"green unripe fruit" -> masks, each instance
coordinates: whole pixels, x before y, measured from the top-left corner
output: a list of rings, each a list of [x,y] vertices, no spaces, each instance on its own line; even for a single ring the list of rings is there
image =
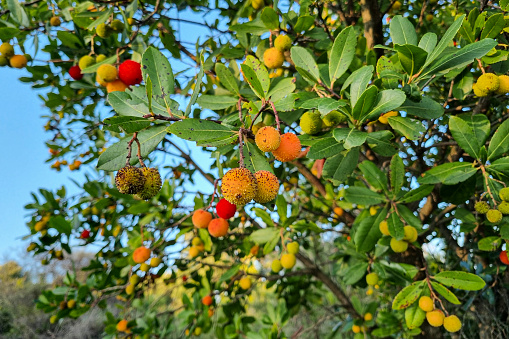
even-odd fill
[[[492,223],[497,223],[501,221],[502,219],[502,213],[498,210],[494,209],[490,209],[486,214],[487,220]]]
[[[27,248],[27,252],[30,252],[34,250],[37,246],[37,244],[32,242]]]
[[[503,201],[498,207],[498,209],[501,213],[505,215],[509,214],[509,202],[505,201]]]
[[[498,76],[492,73],[485,73],[479,77],[477,83],[476,82],[477,88],[478,90],[484,92],[493,92],[499,89],[500,83]]]
[[[266,126],[270,126],[274,124],[275,123],[275,119],[274,115],[267,113],[266,112],[263,116],[263,124]]]
[[[111,82],[117,79],[117,75],[118,75],[116,67],[112,65],[108,64],[102,64],[97,70],[97,76],[102,80],[105,82]]]
[[[129,281],[131,285],[137,285],[139,283],[140,279],[140,278],[137,274],[133,274],[130,278]]]
[[[332,111],[323,118],[322,121],[323,125],[327,127],[333,127],[338,125],[346,121],[347,121],[347,117],[343,114],[338,111]]]
[[[288,253],[295,254],[297,254],[299,251],[299,243],[295,242],[290,242],[292,243],[287,244],[287,249]]]
[[[316,134],[320,132],[322,128],[322,122],[321,118],[320,113],[311,111],[308,111],[301,116],[300,121],[300,126],[303,132],[307,134],[312,135]]]
[[[146,200],[150,199],[156,195],[160,191],[162,184],[161,177],[158,170],[155,168],[149,168],[145,167],[141,169],[141,170],[145,179],[143,189],[136,196],[142,199]]]
[[[410,242],[412,242],[411,243],[416,241],[418,237],[418,233],[416,229],[414,227],[410,226],[405,226],[404,229],[404,238],[403,240]]]
[[[0,52],[4,57],[9,58],[13,56],[14,54],[14,50],[13,46],[6,42],[5,42],[0,45]]]
[[[373,286],[377,285],[379,281],[379,277],[377,273],[373,272],[366,275],[366,283],[371,286]]]
[[[407,242],[403,240],[397,240],[396,238],[392,238],[390,242],[390,246],[393,251],[397,253],[405,252],[407,250],[408,246],[408,242]]]
[[[115,178],[115,182],[116,186],[120,193],[127,194],[136,194],[141,192],[144,188],[145,181],[145,177],[141,169],[133,166],[125,166],[118,171]]]
[[[485,214],[490,210],[490,207],[488,203],[484,201],[478,201],[474,206],[475,209],[478,213]]]
[[[103,23],[101,24],[99,24],[96,29],[96,33],[99,37],[104,38],[106,38],[110,36],[112,29],[111,31],[111,27]]]
[[[253,124],[252,131],[255,136],[257,133],[261,128],[267,126],[262,122],[260,122],[258,123],[254,125]]]
[[[103,54],[99,54],[101,55],[97,55],[96,58],[96,63],[99,63],[107,59],[107,57]]]
[[[276,259],[272,261],[271,267],[272,271],[276,273],[281,271],[282,270],[282,266],[281,263],[279,259]]]
[[[292,45],[292,41],[290,37],[286,35],[278,35],[275,40],[274,43],[274,47],[280,51],[282,52],[286,51],[290,49]]]
[[[52,324],[56,323],[56,322],[58,319],[57,315],[52,315],[50,318],[50,323]]]
[[[125,26],[123,22],[117,19],[115,20],[113,20],[111,24],[111,29],[116,32],[119,32],[124,30]]]
[[[141,265],[140,263],[140,270],[144,272],[148,272],[150,268],[150,265],[146,263],[142,263]]]
[[[7,66],[9,63],[8,58],[6,56],[2,55],[0,55],[0,67]]]
[[[499,197],[504,201],[509,201],[509,187],[507,187],[502,189],[501,189],[499,193]]]
[[[94,63],[95,65],[95,60],[92,56],[86,55],[82,57],[81,57],[78,63],[80,70],[84,70],[84,69],[93,65]]]

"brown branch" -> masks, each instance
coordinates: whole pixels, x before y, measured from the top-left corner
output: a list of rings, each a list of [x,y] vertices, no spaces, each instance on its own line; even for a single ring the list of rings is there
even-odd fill
[[[327,193],[325,187],[321,182],[304,164],[298,160],[295,160],[291,162],[291,163],[296,166],[300,173],[315,187],[322,196],[325,196]]]
[[[215,180],[213,176],[207,173],[196,164],[189,155],[172,142],[170,140],[166,139],[166,140],[180,152],[182,157],[183,158],[190,164],[195,167],[196,171],[197,169],[203,177],[213,184]]]

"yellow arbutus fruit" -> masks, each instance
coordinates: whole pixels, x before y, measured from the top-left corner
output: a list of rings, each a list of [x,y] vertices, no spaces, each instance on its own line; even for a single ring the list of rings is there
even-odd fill
[[[107,83],[106,88],[108,93],[114,92],[117,91],[124,92],[128,87],[122,80],[118,79],[114,80],[114,81]]]
[[[499,88],[494,92],[497,94],[505,94],[509,93],[509,76],[505,75],[500,75],[499,78]]]
[[[407,250],[408,246],[408,242],[407,242],[403,240],[397,240],[396,238],[392,238],[390,242],[390,246],[393,251],[397,253],[405,252]]]
[[[416,229],[414,227],[410,226],[405,226],[404,229],[404,236],[403,240],[410,242],[412,242],[411,243],[416,241],[418,237],[418,233]]]
[[[388,227],[388,225],[387,221],[383,220],[385,221],[380,222],[379,227],[379,229],[382,234],[387,236],[390,235]]]
[[[443,325],[446,330],[447,331],[452,333],[457,332],[461,329],[462,325],[462,324],[459,318],[455,315],[450,315],[452,316],[445,317],[444,322],[443,320]]]
[[[372,286],[376,285],[379,281],[379,277],[377,273],[373,272],[366,275],[366,283],[371,286]]]
[[[9,60],[11,67],[20,69],[26,67],[28,62],[27,57],[26,59],[25,55],[14,55]]]
[[[239,280],[239,285],[243,290],[247,290],[251,288],[252,283],[250,278],[246,277],[244,277]]]
[[[272,261],[271,266],[271,270],[276,273],[280,272],[282,268],[281,261],[278,259],[276,259]]]
[[[302,132],[307,133],[305,134],[313,135],[319,133],[322,129],[322,121],[321,116],[319,112],[309,111],[301,115],[300,122],[299,126],[300,125]]]
[[[134,194],[138,193],[144,188],[145,178],[142,171],[138,168],[133,166],[128,165],[120,169],[117,173],[115,178],[115,182],[116,186],[120,193],[127,194]]]
[[[105,82],[111,82],[117,79],[118,73],[116,67],[112,65],[108,64],[102,64],[97,70],[97,76]]]
[[[434,327],[439,327],[443,325],[444,321],[444,313],[440,310],[433,310],[435,311],[427,312],[426,314],[426,318],[429,324]]]
[[[235,168],[230,170],[223,176],[222,180],[221,191],[225,199],[229,202],[238,206],[247,204],[249,202],[256,196],[258,189],[257,181],[255,175],[245,168]]]
[[[274,41],[274,47],[278,50],[282,52],[286,51],[290,49],[292,45],[292,40],[289,36],[285,35],[278,35]]]
[[[257,132],[255,136],[255,141],[257,146],[261,151],[266,152],[271,152],[277,149],[280,145],[280,139],[281,141],[280,133],[274,128],[270,126],[261,127]]]
[[[300,247],[298,242],[292,242],[287,244],[287,249],[288,253],[295,254],[297,254],[299,251],[299,247]]]
[[[254,200],[259,203],[266,203],[274,200],[277,195],[279,188],[279,181],[275,175],[268,171],[260,170],[255,173],[256,180],[258,188],[255,195]]]
[[[274,47],[270,48],[269,48],[264,52],[263,59],[264,63],[266,67],[272,69],[279,68],[283,65],[284,59],[284,55],[281,51]]]
[[[498,76],[496,74],[490,73],[485,73],[480,76],[477,81],[476,85],[478,90],[482,92],[492,92],[497,91],[500,85],[500,81]]]
[[[422,296],[419,300],[419,306],[421,309],[422,310],[426,312],[430,312],[433,311],[434,307],[434,303],[432,299],[430,297],[426,296]]]
[[[281,255],[281,258],[280,263],[281,261],[281,266],[286,269],[291,269],[295,266],[296,262],[296,258],[294,254],[289,253]]]
[[[124,319],[118,322],[116,326],[117,331],[122,332],[129,332],[128,327],[128,321]]]

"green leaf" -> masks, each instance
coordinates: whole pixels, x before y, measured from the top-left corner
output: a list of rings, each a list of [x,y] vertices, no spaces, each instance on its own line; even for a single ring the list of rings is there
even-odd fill
[[[382,233],[380,232],[379,227],[380,222],[384,219],[387,213],[385,208],[375,216],[371,216],[362,220],[359,224],[356,230],[355,234],[354,241],[356,248],[359,253],[365,253],[370,251],[374,248],[377,241],[382,237]]]
[[[351,285],[357,283],[365,274],[367,270],[368,265],[369,264],[365,262],[361,262],[351,266],[345,269],[342,273],[343,278],[346,285]]]
[[[345,190],[345,199],[349,202],[354,204],[371,206],[369,205],[375,205],[385,201],[385,197],[364,187],[352,186]]]
[[[58,31],[57,33],[57,37],[63,45],[70,48],[75,49],[83,48],[83,44],[79,37],[74,34],[70,32],[64,31]],[[85,69],[80,71],[84,74],[88,72],[89,66]],[[113,62],[116,61],[116,55],[109,58],[114,58]],[[97,66],[94,72],[96,71],[99,66]],[[91,66],[92,67],[96,65],[94,64],[95,65]]]
[[[458,305],[462,304],[460,302],[454,293],[453,293],[443,285],[433,281],[431,281],[431,284],[434,290],[442,296],[448,301],[453,304]]]
[[[17,28],[11,27],[0,27],[0,40],[4,41],[8,41],[13,38],[17,36],[20,32],[21,31]],[[57,33],[57,38],[58,36],[58,31]]]
[[[219,95],[202,95],[198,98],[197,103],[203,108],[214,110],[220,110],[228,108],[237,104],[239,99],[231,96]]]
[[[268,6],[263,9],[263,10],[261,14],[261,19],[267,28],[271,30],[275,30],[275,29],[279,28],[279,17],[274,9]]]
[[[65,234],[69,236],[71,234],[72,230],[72,226],[70,222],[66,220],[63,216],[57,215],[59,216],[53,216],[49,221],[49,227],[52,228],[56,229],[59,233]]]
[[[470,156],[475,158],[479,158],[479,153],[481,145],[479,145],[478,141],[474,136],[473,138],[474,133],[472,129],[464,120],[460,118],[455,116],[451,116],[449,120],[449,127],[452,135],[455,141],[457,141],[459,146],[463,148]]]
[[[482,251],[496,251],[500,247],[502,243],[502,239],[500,237],[496,236],[492,236],[481,239],[478,243],[478,249]]]
[[[212,139],[226,139],[236,134],[236,131],[229,130],[229,128],[218,123],[206,120],[194,119],[186,119],[173,123],[168,129],[169,132],[180,138],[191,141],[201,142]]]
[[[454,38],[456,34],[460,28],[465,17],[465,15],[461,15],[461,16],[454,21],[454,22],[445,33],[442,37],[434,50],[429,54],[424,67],[425,67],[435,60],[439,56],[440,56]]]
[[[251,241],[252,241],[258,244],[263,244],[270,241],[275,237],[279,237],[280,233],[278,228],[270,227],[272,228],[265,228],[254,231],[250,236]]]
[[[294,82],[293,78],[285,78],[277,81],[273,81],[273,83],[267,95],[267,97],[271,99],[274,103],[282,99],[293,92],[295,90],[296,86]]]
[[[385,174],[372,162],[367,159],[358,165],[359,169],[362,171],[364,179],[368,182],[371,186],[380,191],[387,191],[387,179]]]
[[[443,271],[434,276],[433,279],[447,286],[458,289],[473,291],[482,289],[486,284],[484,280],[480,277],[474,274],[461,271]]]
[[[299,16],[293,30],[298,33],[301,33],[309,30],[312,25],[314,24],[315,20],[316,19],[312,16],[308,15]]]
[[[266,211],[260,208],[254,208],[252,209],[258,217],[260,217],[267,226],[271,226],[274,227],[274,221],[272,220],[272,216]]]
[[[403,239],[404,235],[404,225],[397,213],[392,209],[391,208],[391,213],[387,219],[388,227],[390,235],[398,240],[399,240]]]
[[[354,106],[353,105],[352,115],[355,120],[360,120],[370,112],[377,99],[378,90],[376,86],[372,85],[364,91],[358,99]]]
[[[30,22],[26,13],[23,7],[19,1],[17,0],[6,0],[7,7],[10,11],[10,15],[13,20],[21,26],[28,27],[30,26]],[[3,6],[6,3],[2,3]]]
[[[341,77],[347,70],[354,58],[357,41],[355,32],[353,26],[349,26],[341,31],[336,38],[333,45],[330,55],[329,68],[329,72],[331,87],[332,88],[335,81]]]
[[[237,275],[240,270],[241,265],[239,264],[237,265],[235,265],[224,273],[223,273],[219,279],[219,282],[229,281],[230,280],[235,276]]]
[[[327,159],[324,165],[323,170],[323,176],[335,180],[339,182],[344,182],[353,171],[357,165],[358,160],[359,156],[359,148],[354,148],[343,152],[332,157]]]
[[[166,49],[169,50],[172,55],[173,58],[180,59],[181,55],[180,52],[179,45],[177,45],[175,37],[173,31],[171,30],[165,31],[161,30],[160,29],[159,34],[161,41]]]
[[[396,207],[399,213],[400,217],[402,217],[404,221],[406,224],[414,227],[418,230],[422,229],[423,226],[419,218],[406,206],[402,204],[397,204]]]
[[[391,157],[397,152],[395,146],[391,141],[394,137],[391,131],[384,130],[380,131],[369,133],[368,134],[366,142],[371,147],[373,151],[383,156]]]
[[[406,111],[409,115],[413,115],[423,119],[434,119],[438,118],[444,114],[444,109],[442,105],[425,95],[419,102],[415,102],[409,99],[408,99],[401,105],[400,110]]]
[[[338,142],[335,138],[330,137],[326,138],[320,140],[312,145],[307,155],[308,158],[313,159],[318,159],[329,158],[338,154],[344,150],[343,144]]]
[[[378,119],[379,115],[380,115],[389,111],[399,109],[401,105],[405,102],[406,96],[404,92],[398,89],[390,89],[388,90],[384,90],[378,93],[376,103],[369,113],[361,119],[361,121]]]
[[[104,129],[112,131],[119,133],[123,132],[127,134],[131,134],[146,128],[152,123],[147,119],[141,117],[125,116],[113,116],[115,117],[108,118],[103,121],[104,125]]]
[[[362,145],[366,140],[368,133],[360,131],[354,128],[353,129],[343,128],[336,128],[333,132],[334,138],[339,142],[343,142],[345,149],[350,149]]]
[[[429,55],[433,51],[436,46],[437,42],[437,36],[435,33],[429,32],[425,34],[424,34],[419,42],[418,47],[425,51]]]
[[[296,46],[291,47],[291,56],[293,63],[294,61],[294,65],[307,73],[302,76],[309,77],[312,82],[318,83],[320,78],[319,70],[315,60],[308,50],[302,47]]]
[[[424,50],[419,47],[412,45],[404,44],[406,45],[395,45],[395,49],[397,52],[399,60],[403,68],[408,75],[411,76],[419,72],[425,63],[428,53]]]
[[[415,120],[410,118],[397,116],[395,117],[388,117],[388,121],[391,127],[399,132],[407,138],[411,140],[416,140],[420,138],[421,134],[427,131],[420,121]]]
[[[492,160],[496,159],[500,157],[509,150],[509,120],[506,120],[500,125],[494,134],[490,142],[488,149],[488,160]]]
[[[220,63],[216,63],[215,67],[215,71],[218,78],[222,85],[228,90],[233,93],[237,95],[241,95],[239,93],[239,88],[237,82],[237,81],[231,72],[224,64]]]
[[[447,185],[452,185],[466,180],[476,173],[477,168],[473,167],[473,164],[469,162],[453,162],[451,163],[446,163],[433,168],[430,170],[426,171],[422,177],[418,178],[418,182],[421,184],[432,184],[443,183]]]
[[[192,105],[196,102],[197,98],[201,91],[201,87],[202,81],[204,74],[204,70],[203,66],[204,60],[203,61],[203,56],[201,53],[200,58],[200,69],[197,76],[194,89],[190,99],[186,108],[186,110],[184,116],[188,117],[191,112]]]
[[[429,195],[433,190],[434,186],[432,185],[421,185],[421,186],[406,193],[399,201],[401,203],[407,203],[420,200],[425,197]]]
[[[403,45],[407,44],[412,45],[417,45],[417,36],[415,30],[415,28],[410,21],[406,18],[400,15],[396,15],[391,19],[389,27],[390,33],[391,38],[394,45]]]
[[[92,30],[98,26],[99,25],[105,23],[112,14],[114,9],[110,8],[104,11],[100,12],[97,12],[101,14],[101,15],[97,17],[97,19],[90,23],[86,28],[88,30]]]
[[[343,85],[342,90],[346,89],[351,84],[350,95],[350,99],[351,105],[353,108],[356,104],[358,99],[361,95],[366,89],[373,75],[374,68],[371,64],[367,66],[364,66],[352,73]]]
[[[260,35],[264,33],[269,31],[269,30],[265,25],[261,19],[256,19],[242,24],[238,24],[230,25],[229,29],[233,32],[253,34]]]
[[[153,47],[149,47],[144,53],[142,57],[142,66],[143,78],[145,79],[149,76],[152,82],[152,95],[154,100],[170,110],[171,104],[169,95],[174,93],[174,75],[170,64],[168,60],[160,51]]]
[[[255,94],[261,99],[265,98],[265,94],[262,85],[255,72],[250,66],[245,64],[241,64],[241,68],[244,79],[249,85]]]
[[[401,189],[405,181],[405,169],[403,161],[399,155],[394,155],[391,160],[390,167],[390,178],[392,191],[394,195],[397,195]]]
[[[248,66],[254,71],[263,91],[263,97],[266,98],[270,87],[270,81],[268,72],[266,67],[261,63],[259,59],[249,54],[243,64]]]
[[[486,22],[484,26],[484,28],[481,33],[480,39],[492,38],[496,38],[500,33],[502,30],[506,25],[503,13],[498,13],[490,16]]]
[[[128,151],[127,146],[128,142],[132,139],[132,136],[127,136],[108,148],[99,157],[97,165],[97,169],[107,171],[115,171],[123,167],[124,167]],[[166,126],[160,125],[139,132],[137,136],[141,146],[141,156],[145,158],[148,154],[154,150],[167,134]],[[132,157],[129,164],[133,165],[137,163],[139,159],[135,156],[137,147],[136,143],[133,143]]]
[[[273,169],[269,164],[265,155],[258,148],[255,143],[245,142],[243,147],[244,161],[246,168],[250,170],[253,173],[262,170],[268,171],[273,173]]]
[[[426,318],[426,312],[425,312],[416,304],[410,307],[406,308],[405,313],[405,320],[406,324],[409,329],[412,329],[420,327],[423,323],[425,318]]]
[[[394,299],[392,305],[392,309],[397,310],[405,309],[414,303],[419,297],[425,285],[425,281],[417,281],[406,287],[397,294]]]

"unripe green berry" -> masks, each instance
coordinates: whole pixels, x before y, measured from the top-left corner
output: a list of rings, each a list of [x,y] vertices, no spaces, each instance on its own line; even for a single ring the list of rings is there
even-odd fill
[[[501,189],[499,193],[500,198],[504,201],[509,201],[509,187],[504,187],[506,188]]]
[[[486,214],[486,216],[489,222],[493,223],[497,223],[501,221],[502,217],[502,213],[498,210],[494,209],[490,209]]]
[[[371,286],[373,286],[377,284],[379,280],[379,277],[377,273],[373,272],[366,275],[366,283]]]
[[[509,214],[509,202],[505,201],[503,201],[498,207],[498,209],[501,213],[505,215]]]
[[[486,214],[490,209],[490,207],[488,203],[484,201],[480,201],[476,203],[474,207],[477,212],[482,214]]]
[[[300,126],[303,132],[307,134],[312,135],[319,133],[322,129],[322,122],[321,118],[320,113],[311,111],[308,111],[301,116],[300,121]]]

